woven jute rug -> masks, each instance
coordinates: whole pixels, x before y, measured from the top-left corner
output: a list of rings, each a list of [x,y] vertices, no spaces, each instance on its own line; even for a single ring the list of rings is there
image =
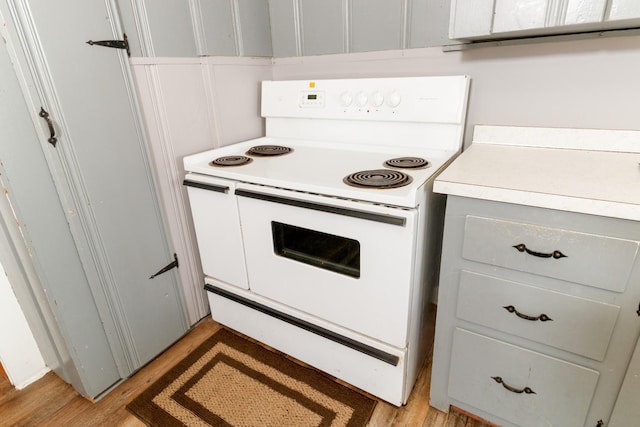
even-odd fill
[[[365,426],[377,402],[339,384],[315,370],[304,367],[282,356],[222,328],[214,335],[127,405],[127,409],[150,426],[203,426],[266,427],[347,426],[352,427]]]

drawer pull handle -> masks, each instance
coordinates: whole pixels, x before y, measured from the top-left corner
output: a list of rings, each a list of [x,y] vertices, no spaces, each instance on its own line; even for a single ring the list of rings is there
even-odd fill
[[[531,316],[518,312],[517,310],[514,306],[510,305],[508,306],[504,306],[503,308],[507,310],[510,313],[514,313],[519,317],[526,320],[535,321],[543,321],[541,322],[550,321],[554,321],[548,315],[544,314],[544,313],[534,317],[535,316]]]
[[[525,252],[530,255],[542,258],[550,258],[559,259],[567,256],[560,251],[555,249],[552,253],[544,253],[531,250],[527,248],[525,244],[522,243],[517,245],[511,246],[516,249],[520,252]]]
[[[493,377],[490,377],[498,383],[502,385],[505,389],[514,393],[521,394],[523,393],[528,394],[536,394],[532,389],[528,387],[524,387],[523,389],[517,389],[505,383],[501,377],[497,376]]]

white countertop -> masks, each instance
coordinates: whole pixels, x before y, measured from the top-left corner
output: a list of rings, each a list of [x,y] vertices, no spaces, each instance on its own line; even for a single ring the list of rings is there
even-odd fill
[[[477,126],[471,146],[461,155],[435,180],[434,191],[439,193],[590,214],[640,221],[640,131],[617,131]]]

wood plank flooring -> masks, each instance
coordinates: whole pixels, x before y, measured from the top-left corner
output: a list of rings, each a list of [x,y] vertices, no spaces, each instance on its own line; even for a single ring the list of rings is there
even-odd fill
[[[94,403],[78,395],[72,388],[53,373],[49,373],[41,379],[22,390],[17,391],[4,379],[0,377],[0,426],[64,426],[69,427],[112,426],[141,427],[145,425],[126,410],[125,405],[219,329],[220,325],[209,318],[202,321],[183,338],[153,361],[108,394],[98,402]],[[402,426],[431,427],[485,427],[489,425],[452,411],[448,415],[428,406],[431,362],[430,357],[421,372],[407,405],[399,408],[384,402],[378,403],[369,424],[370,427]]]

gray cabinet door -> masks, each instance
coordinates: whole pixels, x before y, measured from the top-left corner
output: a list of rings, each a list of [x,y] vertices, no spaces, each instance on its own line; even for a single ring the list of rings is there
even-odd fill
[[[26,82],[32,80],[36,88],[29,93],[30,104],[43,105],[49,110],[58,139],[56,147],[43,143],[49,165],[72,231],[77,249],[88,277],[94,301],[102,318],[121,375],[125,377],[146,363],[180,337],[187,328],[175,271],[169,271],[150,280],[151,275],[173,260],[173,254],[168,245],[147,151],[137,110],[125,53],[119,50],[86,44],[88,40],[109,40],[117,37],[119,25],[109,2],[66,1],[64,8],[47,0],[9,0],[2,14],[11,14],[19,34],[13,42],[16,49],[21,47],[26,56],[19,55]],[[86,327],[71,307],[60,319],[70,329]],[[91,346],[90,342],[68,344]],[[77,304],[90,303],[80,299]]]

